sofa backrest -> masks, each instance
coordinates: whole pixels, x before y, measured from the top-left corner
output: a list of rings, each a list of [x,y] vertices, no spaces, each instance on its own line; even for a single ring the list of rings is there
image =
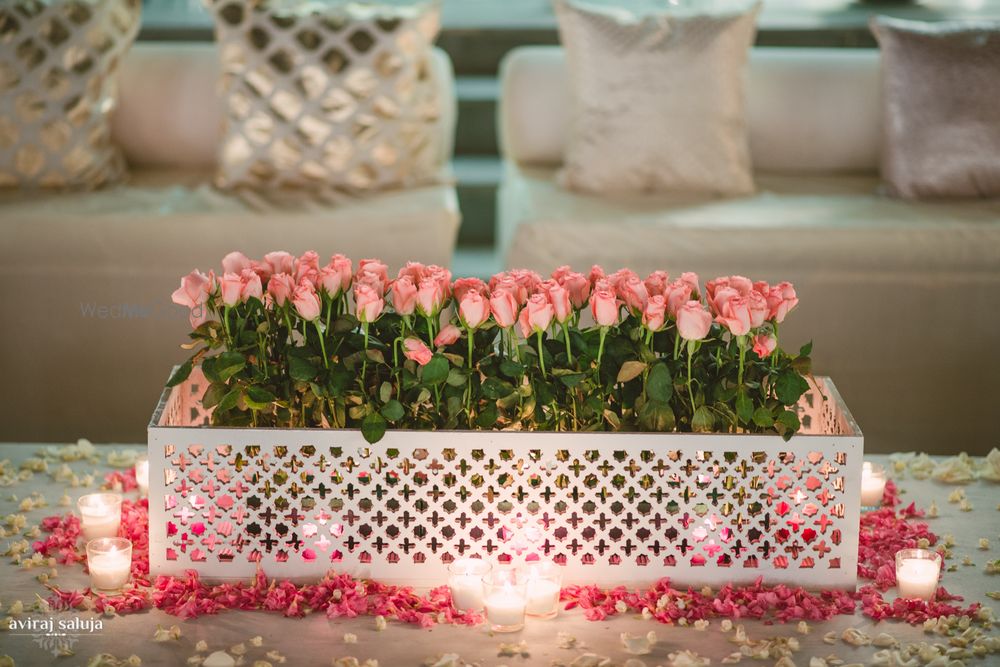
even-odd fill
[[[219,59],[215,43],[140,42],[135,44],[123,62],[119,83],[119,102],[112,120],[113,138],[122,148],[129,163],[136,166],[196,168],[209,168],[215,165],[223,127],[223,102],[219,93]],[[433,62],[442,97],[442,111],[438,124],[442,147],[440,159],[442,164],[450,160],[453,148],[456,107],[453,70],[448,55],[435,48]]]
[[[801,171],[820,172],[872,171],[878,168],[881,131],[879,51],[872,49],[754,48],[750,53],[746,89],[750,147],[755,170],[787,172]],[[555,165],[562,164],[570,118],[566,60],[562,47],[529,47],[514,48],[501,63],[501,100],[498,120],[502,151],[507,158],[526,165]]]

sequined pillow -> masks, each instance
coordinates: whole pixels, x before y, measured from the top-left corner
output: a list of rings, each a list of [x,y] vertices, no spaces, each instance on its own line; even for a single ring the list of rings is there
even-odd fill
[[[359,193],[424,183],[437,179],[440,148],[436,124],[441,102],[431,65],[432,44],[439,28],[439,5],[432,1],[400,6],[345,3],[326,5],[285,0],[213,0],[226,100],[226,125],[216,182],[221,187],[249,186],[258,189],[298,188]]]
[[[111,140],[110,115],[116,103],[116,81],[119,62],[134,40],[140,23],[140,0],[15,0],[0,3],[0,187],[59,187],[94,188],[120,178],[124,173],[124,159]]]
[[[871,23],[880,45],[882,61],[884,135],[882,151],[882,176],[891,194],[906,198],[962,197],[1000,197],[1000,22],[918,22],[879,17]]]
[[[744,3],[729,12],[702,13],[699,9],[665,8],[642,12],[619,6],[589,4],[568,0],[555,0],[561,39],[566,51],[571,94],[570,125],[561,181],[568,188],[599,193],[693,192],[720,195],[742,195],[754,191],[746,125],[743,79],[748,50],[754,40],[757,5],[749,7]]]

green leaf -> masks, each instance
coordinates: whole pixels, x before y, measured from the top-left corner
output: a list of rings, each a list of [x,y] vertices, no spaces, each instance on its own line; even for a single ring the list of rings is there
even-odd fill
[[[449,371],[449,364],[447,359],[440,355],[434,355],[430,361],[422,367],[421,376],[423,383],[433,385],[443,383],[447,379]]]
[[[475,421],[477,426],[481,428],[488,429],[493,427],[498,419],[499,413],[498,409],[495,403],[490,403],[483,407],[483,408],[477,416]]]
[[[628,382],[637,377],[647,368],[647,364],[640,361],[631,360],[623,363],[617,375],[617,382],[622,383]]]
[[[381,414],[374,412],[370,412],[363,420],[361,426],[361,432],[366,441],[373,444],[381,440],[387,429],[387,423]]]
[[[537,379],[532,382],[532,385],[537,402],[541,405],[549,405],[554,399],[554,393],[553,386],[544,380],[541,379]]]
[[[740,390],[737,394],[736,399],[736,412],[739,419],[743,423],[748,423],[753,417],[754,407],[752,401],[744,390]]]
[[[776,422],[784,426],[792,434],[798,431],[800,424],[799,418],[795,412],[788,410],[783,410],[777,417]]]
[[[672,381],[669,370],[666,365],[662,363],[658,363],[651,368],[646,379],[646,395],[651,400],[656,400],[664,402],[669,402],[673,393]]]
[[[797,372],[804,376],[811,374],[812,370],[811,359],[809,356],[799,356],[791,361],[791,367]]]
[[[500,369],[501,373],[510,378],[516,378],[522,376],[525,371],[525,367],[521,364],[509,359],[504,359],[500,364]]]
[[[268,390],[260,386],[252,385],[247,388],[245,400],[248,406],[253,409],[262,410],[267,408],[276,400],[276,396]]]
[[[792,405],[796,403],[804,392],[808,390],[808,383],[804,378],[794,371],[785,371],[780,374],[774,384],[775,394],[779,401],[786,405]]]
[[[692,431],[698,432],[711,433],[714,429],[714,417],[711,411],[708,407],[703,405],[696,410],[692,418]]]
[[[215,409],[218,412],[224,412],[230,410],[237,405],[238,402],[241,395],[241,389],[237,387],[229,391],[219,402]]]
[[[382,383],[379,389],[379,398],[382,403],[388,403],[392,396],[392,384],[386,381]]]
[[[193,368],[193,362],[189,359],[176,368],[168,380],[166,384],[167,387],[173,387],[185,381],[189,376]]]
[[[575,388],[587,375],[583,373],[569,373],[567,374],[557,374],[559,381],[569,388]]]
[[[770,428],[774,423],[774,418],[770,410],[769,410],[764,406],[760,406],[753,412],[753,420],[754,424],[762,428]]]
[[[513,385],[505,381],[495,377],[489,377],[483,383],[481,388],[482,394],[485,398],[492,400],[500,399],[510,395],[515,391]]]
[[[246,365],[246,358],[243,354],[233,351],[226,351],[217,356],[214,368],[214,372],[221,382],[227,382],[231,377],[243,369]]]
[[[656,400],[649,400],[643,404],[638,413],[639,420],[644,429],[651,431],[663,432],[675,430],[676,422],[674,414],[668,403]]]
[[[456,387],[460,387],[466,384],[468,378],[467,371],[457,368],[451,368],[447,377],[446,383],[451,386]]]
[[[800,349],[799,356],[803,356],[806,357],[811,355],[812,348],[814,342],[810,341],[804,345]]]
[[[318,370],[314,365],[305,359],[298,356],[288,355],[289,367],[289,374],[295,380],[307,382],[312,380],[316,377]]]
[[[217,405],[224,395],[229,391],[229,387],[227,385],[214,383],[209,385],[209,386],[202,398],[201,404],[205,408],[211,408]]]
[[[380,412],[384,418],[393,423],[404,416],[405,412],[404,408],[400,402],[396,399],[392,399],[385,403]]]

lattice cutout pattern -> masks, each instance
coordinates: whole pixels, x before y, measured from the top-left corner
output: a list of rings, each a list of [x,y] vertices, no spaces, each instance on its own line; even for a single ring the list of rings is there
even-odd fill
[[[663,576],[691,584],[751,581],[762,575],[767,581],[850,587],[855,581],[862,441],[849,417],[814,390],[802,403],[810,422],[834,428],[843,435],[800,435],[787,444],[777,437],[670,434],[586,434],[470,432],[391,432],[374,447],[354,431],[197,429],[168,427],[205,419],[190,398],[202,391],[196,377],[175,390],[163,407],[161,426],[150,428],[151,502],[151,557],[154,572],[181,572],[192,567],[208,577],[244,577],[261,564],[273,576],[318,576],[332,567],[391,581],[420,584],[443,583],[447,563],[460,556],[478,555],[503,561],[541,554],[565,566],[567,581],[608,583],[650,581]]]

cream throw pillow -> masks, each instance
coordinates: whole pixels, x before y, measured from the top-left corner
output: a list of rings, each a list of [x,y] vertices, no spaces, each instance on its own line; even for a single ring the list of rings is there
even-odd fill
[[[15,0],[0,3],[0,187],[53,187],[94,188],[120,178],[125,172],[124,158],[111,140],[110,115],[116,105],[116,84],[119,62],[136,37],[140,20],[140,0]]]
[[[643,13],[569,0],[556,0],[556,11],[569,69],[572,108],[567,150],[561,175],[563,185],[571,189],[599,193],[698,192],[719,195],[745,195],[754,191],[745,117],[744,70],[748,51],[754,39],[758,4],[728,12],[706,14],[674,9]]]
[[[220,187],[248,186],[259,189],[300,188],[358,193],[430,182],[438,178],[440,149],[436,125],[441,103],[431,64],[432,44],[439,28],[439,7],[435,1],[401,6],[352,3],[327,4],[286,0],[211,0],[221,54],[226,111],[226,125],[216,181]]]

